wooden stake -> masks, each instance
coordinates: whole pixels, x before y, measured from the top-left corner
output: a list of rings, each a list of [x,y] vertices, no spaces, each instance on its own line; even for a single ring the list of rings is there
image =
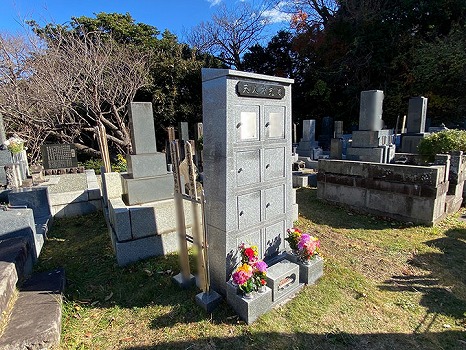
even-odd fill
[[[183,201],[183,195],[181,189],[181,185],[179,167],[179,154],[177,141],[172,141],[170,144],[170,151],[173,164],[174,186],[174,194],[177,228],[179,244],[179,253],[181,272],[183,280],[187,282],[190,278],[190,272],[188,251],[186,237],[186,229],[184,212]]]

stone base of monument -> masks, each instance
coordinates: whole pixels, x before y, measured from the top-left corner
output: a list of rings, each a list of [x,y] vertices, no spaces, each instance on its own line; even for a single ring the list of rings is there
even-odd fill
[[[173,174],[167,172],[166,174],[157,176],[140,178],[131,178],[129,174],[122,174],[123,198],[127,205],[132,205],[153,202],[173,198],[174,185]]]
[[[245,298],[236,285],[234,285],[230,280],[227,284],[227,303],[233,308],[240,318],[248,324],[254,322],[257,318],[271,309],[273,303],[272,296],[272,289],[266,286],[266,291],[262,293],[254,292],[251,298]]]
[[[299,276],[300,272],[299,265],[288,260],[284,259],[269,267],[267,273],[267,285],[272,289],[272,306],[279,304],[294,296],[304,285],[299,282],[300,278]]]
[[[311,285],[315,283],[319,278],[323,276],[323,265],[324,267],[323,259],[318,255],[316,258],[309,261],[309,263],[298,262],[300,271],[299,278],[300,283],[305,283],[303,284]]]
[[[202,307],[205,310],[210,313],[220,304],[223,299],[221,295],[216,292],[212,290],[208,291],[210,292],[203,292],[196,295],[195,300],[196,298],[196,303]]]
[[[178,275],[173,276],[172,281],[181,288],[184,289],[190,288],[191,286],[195,285],[196,281],[196,278],[191,273],[187,279],[183,277],[182,273],[176,274]]]

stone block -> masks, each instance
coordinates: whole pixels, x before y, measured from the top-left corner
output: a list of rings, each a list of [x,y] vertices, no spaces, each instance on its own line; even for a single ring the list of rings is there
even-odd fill
[[[302,125],[303,130],[303,134],[302,141],[304,141],[315,142],[316,122],[315,120],[303,120]]]
[[[317,257],[309,261],[309,263],[298,262],[299,266],[299,279],[300,283],[304,283],[308,285],[314,284],[319,278],[323,276],[323,267],[324,265],[323,260],[319,255]]]
[[[136,179],[132,179],[127,175],[123,175],[123,183],[124,193],[123,197],[125,198],[128,205],[140,204],[145,203],[172,198],[174,191],[173,175],[169,173],[165,175],[153,177]]]
[[[139,206],[135,207],[131,207],[130,210],[131,232],[132,232],[133,239],[136,239],[157,234],[156,215],[156,211],[154,207],[148,206]]]
[[[101,192],[100,188],[92,188],[94,189],[89,189],[87,190],[88,198],[89,201],[96,200],[100,200],[102,199]]]
[[[366,177],[368,173],[367,168],[364,163],[358,162],[338,160],[327,160],[321,159],[318,163],[318,167],[319,173],[331,173],[348,175],[355,176]]]
[[[271,287],[272,293],[272,300],[274,305],[291,297],[296,291],[300,287],[299,280],[299,266],[296,264],[284,259],[273,265],[268,268],[267,275],[267,286]]]
[[[6,176],[4,168],[5,165],[8,164],[12,163],[12,156],[10,151],[6,150],[0,150],[0,184],[6,184]]]
[[[121,198],[110,198],[108,202],[109,204],[108,208],[109,216],[109,220],[112,227],[115,233],[116,240],[120,242],[132,240],[132,235],[130,213],[129,208],[125,204]]]
[[[420,142],[424,137],[428,135],[427,133],[422,133],[424,134],[402,134],[401,137],[401,148],[400,152],[405,153],[418,153],[418,152],[417,148]]]
[[[248,324],[252,323],[259,317],[270,310],[272,305],[272,290],[268,287],[266,287],[266,292],[262,293],[254,293],[253,299],[247,299],[242,296],[236,285],[235,286],[230,280],[227,284],[227,301],[229,305],[233,308],[240,318]]]
[[[373,148],[391,144],[392,138],[392,130],[378,130],[376,131],[361,130],[357,131],[353,131],[352,136],[352,144],[351,142],[352,147]]]
[[[67,217],[72,217],[86,215],[97,211],[101,209],[102,205],[100,200],[93,200],[91,201],[79,202],[75,203],[71,203],[64,206],[64,216]]]
[[[317,173],[310,173],[312,174],[308,174],[308,186],[311,187],[317,187]]]
[[[172,277],[173,282],[178,286],[183,289],[185,289],[189,288],[194,285],[195,285],[196,281],[196,278],[191,273],[187,279],[183,278],[182,273],[178,273],[178,274]]]
[[[384,95],[383,91],[379,90],[372,90],[368,91],[361,91],[360,103],[359,126],[359,130],[369,130],[374,131],[381,130],[383,126],[382,116]]]
[[[351,147],[347,149],[346,159],[351,160],[365,162],[384,163],[384,148],[357,148]]]
[[[300,175],[297,175],[293,174],[292,179],[294,188],[303,187],[307,187],[308,185],[308,175],[301,175],[301,172]]]
[[[88,195],[87,190],[80,190],[78,191],[74,191],[57,193],[53,193],[49,195],[51,205],[55,206],[58,205],[66,205],[71,203],[75,203],[84,202],[88,200]]]
[[[34,219],[33,210],[29,208],[23,209],[12,209],[4,211],[0,211],[0,239],[6,239],[16,237],[26,237],[29,241],[31,246],[34,247],[33,252],[33,256],[34,262],[38,258],[44,243],[44,236],[41,234],[37,234],[36,227]]]
[[[223,299],[220,294],[219,294],[213,290],[208,291],[210,292],[203,292],[196,295],[196,303],[202,307],[205,310],[210,313],[220,304]]]
[[[407,133],[424,133],[425,129],[427,109],[427,105],[428,99],[424,97],[420,96],[418,97],[414,97],[410,98],[408,107],[407,126]]]
[[[292,204],[292,220],[293,222],[298,220],[299,218],[299,208],[298,204]]]
[[[102,186],[103,194],[102,192],[105,204],[109,198],[121,198],[123,193],[122,186],[122,181],[120,173],[116,172],[111,172],[107,173],[102,173]]]
[[[153,256],[161,256],[178,250],[178,241],[177,234],[174,232],[168,234],[151,236],[139,239],[122,242],[115,241],[115,251],[118,264],[122,266]]]
[[[25,206],[33,210],[35,220],[38,220],[51,218],[50,199],[49,200],[48,188],[44,187],[31,187],[27,188],[22,188],[14,189],[9,192],[8,196],[10,205],[15,206]]]
[[[343,143],[341,139],[332,138],[331,140],[330,149],[330,158],[333,159],[342,159],[343,151]]]
[[[152,107],[152,103],[148,102],[132,102],[129,107],[130,121],[130,128],[132,147],[132,152],[135,154],[139,154],[156,153],[156,141]]]
[[[166,175],[167,173],[166,155],[162,153],[149,153],[147,154],[137,154],[127,155],[127,168],[128,172],[133,179],[147,177],[151,177],[161,175]]]

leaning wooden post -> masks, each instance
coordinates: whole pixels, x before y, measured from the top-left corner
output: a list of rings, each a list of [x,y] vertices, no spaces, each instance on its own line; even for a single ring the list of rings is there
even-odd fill
[[[195,170],[193,159],[192,146],[190,142],[185,142],[185,152],[188,169],[189,194],[192,199],[191,203],[192,213],[192,221],[193,243],[197,250],[198,280],[199,288],[204,292],[208,292],[207,277],[207,269],[204,252],[204,246],[201,223],[201,217],[200,206],[198,202],[199,198],[198,199]]]
[[[176,219],[176,225],[178,234],[179,246],[179,253],[181,273],[174,277],[174,279],[182,288],[188,287],[193,283],[194,279],[190,272],[188,250],[186,238],[186,229],[183,202],[183,195],[181,189],[181,185],[179,167],[179,155],[177,141],[172,141],[170,144],[170,152],[173,164],[174,186],[174,195]]]
[[[106,132],[105,127],[101,121],[98,121],[97,125],[95,129],[97,136],[98,145],[101,153],[101,157],[103,161],[104,167],[106,173],[111,172],[111,166],[108,148],[107,136]]]

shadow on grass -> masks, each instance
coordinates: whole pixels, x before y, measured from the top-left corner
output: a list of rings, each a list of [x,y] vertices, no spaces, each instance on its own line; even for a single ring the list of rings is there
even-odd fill
[[[127,308],[158,306],[170,306],[170,312],[153,320],[152,328],[167,327],[180,322],[194,322],[212,318],[195,302],[195,295],[201,291],[194,286],[188,289],[181,289],[172,282],[172,277],[179,272],[178,254],[151,258],[123,267],[118,266],[111,244],[102,212],[71,219],[56,219],[35,270],[44,271],[59,267],[64,267],[66,275],[67,283],[65,291],[65,301],[78,304],[82,308],[108,308],[116,306]],[[212,322],[229,323],[227,319],[235,313],[224,303],[216,311]],[[195,261],[191,256],[191,271],[194,271]]]
[[[395,221],[397,228],[409,227],[410,225],[387,218],[375,217],[371,215],[360,213],[346,207],[333,205],[317,198],[317,188],[301,188],[297,190],[297,202],[299,206],[299,212],[301,216],[319,225],[326,225],[333,228],[360,229],[381,230],[392,227]]]
[[[287,334],[279,333],[262,333],[248,334],[236,337],[214,337],[191,341],[160,343],[151,347],[122,347],[122,349],[129,350],[158,349],[244,349],[248,348],[255,349],[305,349],[322,350],[326,349],[339,350],[348,349],[359,350],[368,349],[375,350],[382,349],[386,350],[425,349],[466,349],[466,338],[464,332],[456,331],[447,331],[447,332],[415,334],[399,334],[395,333],[379,334],[354,334],[339,332],[324,334],[300,333]]]
[[[451,229],[445,232],[446,236],[426,242],[425,244],[438,249],[439,253],[427,253],[416,255],[407,262],[431,273],[421,276],[395,276],[384,282],[380,289],[397,292],[418,292],[422,293],[421,305],[427,308],[429,313],[441,314],[455,318],[459,323],[466,327],[466,277],[465,273],[466,269],[466,229]]]

